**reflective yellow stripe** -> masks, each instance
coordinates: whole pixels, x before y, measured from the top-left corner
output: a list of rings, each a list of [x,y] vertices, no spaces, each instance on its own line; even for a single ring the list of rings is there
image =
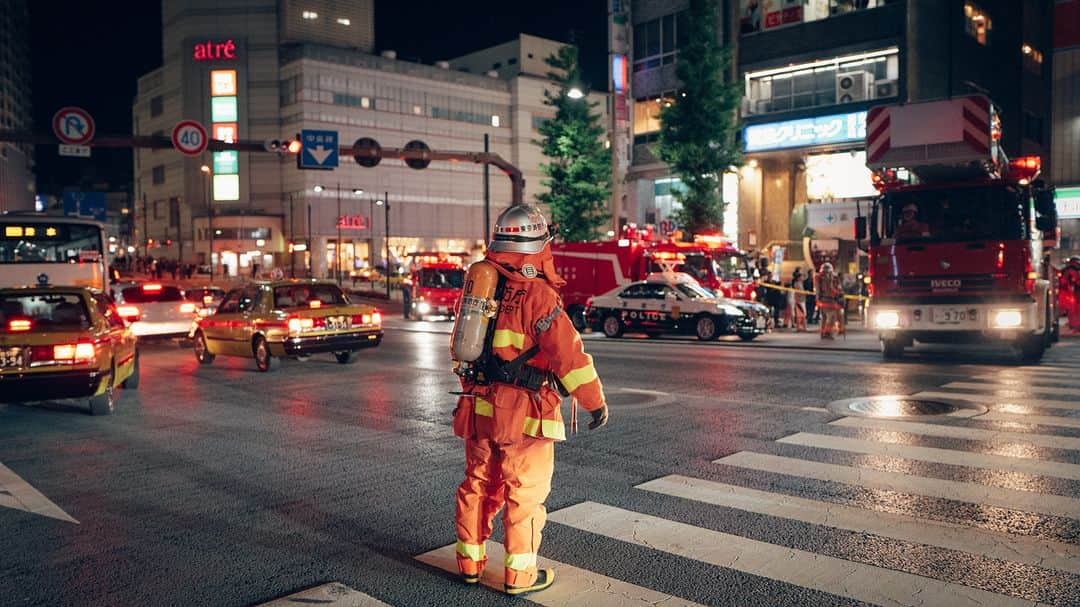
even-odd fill
[[[493,404],[481,398],[476,398],[474,410],[477,415],[489,417],[493,416]]]
[[[485,544],[472,544],[466,543],[457,539],[456,548],[458,554],[475,561],[482,561],[485,557]]]
[[[575,369],[560,378],[560,380],[567,391],[572,392],[582,385],[597,379],[597,374],[593,365],[590,362],[588,365]]]
[[[492,346],[494,348],[513,346],[519,349],[524,349],[524,345],[525,335],[520,333],[505,329],[499,329],[494,332]]]
[[[565,426],[563,422],[557,420],[539,419],[531,417],[526,417],[524,422],[523,433],[538,438],[549,438],[555,440],[565,440]]]
[[[505,566],[512,569],[523,571],[536,566],[537,553],[521,553],[517,554],[507,553],[505,557]]]

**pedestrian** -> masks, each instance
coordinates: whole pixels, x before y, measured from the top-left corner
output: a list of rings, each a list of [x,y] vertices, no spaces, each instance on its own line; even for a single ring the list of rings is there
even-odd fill
[[[815,285],[816,303],[821,312],[820,335],[822,339],[833,339],[833,331],[840,329],[838,316],[842,313],[843,293],[839,277],[834,273],[834,269],[831,263],[825,262],[818,273]]]
[[[1069,328],[1076,332],[1080,332],[1080,256],[1072,256],[1068,260],[1066,265],[1063,269],[1060,284],[1065,295],[1062,299],[1066,302],[1067,307],[1065,309]]]
[[[456,503],[457,538],[456,549],[458,567],[464,583],[477,584],[486,564],[485,543],[492,533],[494,516],[505,507],[502,515],[505,548],[504,591],[515,596],[545,588],[555,582],[554,570],[537,568],[537,553],[547,515],[543,503],[550,490],[554,461],[554,443],[566,439],[559,391],[574,397],[591,416],[590,430],[603,426],[608,421],[608,408],[591,357],[584,352],[582,340],[566,313],[558,293],[565,283],[556,273],[549,243],[551,237],[546,219],[536,207],[516,205],[502,212],[496,220],[493,239],[483,263],[492,264],[503,284],[493,331],[477,364],[492,381],[482,382],[476,377],[462,376],[463,393],[454,415],[454,433],[465,440],[466,477],[458,488]]]
[[[805,277],[802,286],[803,290],[807,291],[806,300],[806,308],[807,312],[806,317],[808,323],[812,324],[817,322],[816,315],[817,317],[816,296],[814,293],[814,274],[811,268],[807,268]]]
[[[803,283],[802,272],[800,268],[796,268],[793,274],[791,282],[788,286],[793,290],[790,291],[789,304],[790,314],[793,331],[804,332],[807,330],[806,323],[806,294],[802,292]]]

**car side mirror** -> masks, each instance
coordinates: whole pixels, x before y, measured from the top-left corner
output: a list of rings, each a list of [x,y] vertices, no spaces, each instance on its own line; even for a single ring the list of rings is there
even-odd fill
[[[1056,212],[1055,195],[1055,191],[1052,187],[1051,189],[1044,189],[1036,191],[1035,196],[1035,210],[1042,215],[1050,215]]]
[[[1036,227],[1040,232],[1049,233],[1055,232],[1057,228],[1057,216],[1055,212],[1051,214],[1039,215],[1036,219],[1035,223]]]
[[[857,241],[866,240],[868,233],[868,226],[866,217],[859,216],[855,218],[854,228],[855,234],[855,238]]]

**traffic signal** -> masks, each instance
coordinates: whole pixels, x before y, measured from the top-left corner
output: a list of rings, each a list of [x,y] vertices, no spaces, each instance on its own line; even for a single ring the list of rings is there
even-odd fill
[[[280,157],[289,154],[299,154],[301,146],[298,134],[296,139],[274,139],[264,141],[264,147],[267,151],[277,153]]]

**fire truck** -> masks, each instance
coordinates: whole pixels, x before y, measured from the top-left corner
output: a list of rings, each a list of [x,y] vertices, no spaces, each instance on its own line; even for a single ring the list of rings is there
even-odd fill
[[[939,343],[1006,342],[1014,347],[1025,362],[1038,362],[1057,334],[1056,296],[1045,248],[1055,246],[1057,221],[1052,189],[1039,180],[1040,158],[1026,156],[1009,161],[999,146],[1001,131],[996,108],[986,96],[972,95],[946,100],[870,108],[867,120],[867,164],[880,195],[866,215],[856,218],[855,235],[860,245],[869,242],[869,318],[880,339],[885,360],[899,359],[914,342]]]
[[[651,231],[627,227],[619,240],[588,242],[554,243],[551,248],[558,274],[568,283],[562,288],[562,296],[568,313],[578,329],[582,330],[586,327],[585,311],[589,298],[645,278],[655,272],[684,272],[721,297],[750,300],[755,297],[755,284],[750,265],[744,255],[729,241],[714,235],[699,236],[694,242],[683,242],[676,239],[655,240]]]
[[[435,316],[453,317],[455,304],[463,288],[465,273],[465,265],[468,259],[468,253],[419,252],[410,254],[410,275],[402,282],[403,302],[403,315],[405,319],[422,320],[426,317]]]

